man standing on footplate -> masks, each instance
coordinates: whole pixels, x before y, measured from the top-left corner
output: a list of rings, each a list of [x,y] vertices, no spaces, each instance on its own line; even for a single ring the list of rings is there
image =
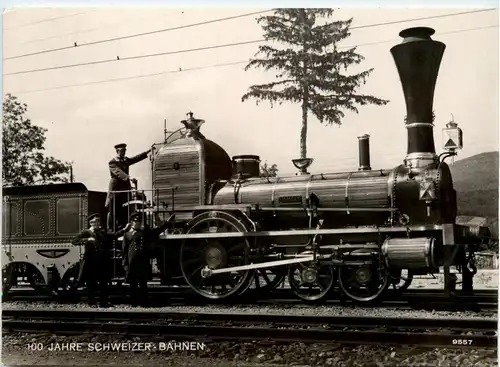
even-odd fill
[[[151,150],[150,149],[140,154],[130,158],[125,156],[127,144],[122,143],[114,146],[117,156],[109,161],[109,170],[111,178],[109,184],[108,192],[105,206],[106,206],[108,212],[107,219],[107,230],[115,230],[116,223],[121,226],[127,221],[128,212],[126,208],[123,208],[123,204],[127,203],[128,196],[127,192],[112,193],[112,191],[126,191],[131,190],[131,186],[130,182],[136,182],[136,180],[129,177],[129,167],[134,164],[146,159]]]

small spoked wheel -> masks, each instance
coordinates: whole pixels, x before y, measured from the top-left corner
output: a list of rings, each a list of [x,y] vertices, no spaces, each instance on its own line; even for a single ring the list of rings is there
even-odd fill
[[[375,262],[375,264],[367,265],[358,265],[352,266],[346,265],[339,267],[338,273],[339,283],[342,290],[350,299],[362,303],[374,302],[380,299],[381,295],[387,290],[390,284],[390,275],[385,266],[381,263]]]
[[[318,302],[326,299],[336,282],[334,268],[330,265],[326,265],[316,264],[312,262],[305,263],[293,264],[289,267],[288,279],[290,286],[295,295],[304,301],[313,302]]]
[[[408,269],[402,269],[395,271],[391,271],[391,285],[395,291],[399,293],[407,290],[411,284],[413,279],[413,271]]]
[[[180,260],[181,268],[184,278],[192,289],[203,297],[211,299],[225,299],[231,296],[242,294],[249,286],[254,274],[254,270],[240,270],[230,271],[218,274],[211,274],[213,270],[249,265],[250,245],[245,237],[223,237],[221,238],[203,238],[186,240],[181,247]],[[195,218],[187,234],[243,232],[247,232],[245,226],[230,214],[221,212],[209,212],[202,214]]]

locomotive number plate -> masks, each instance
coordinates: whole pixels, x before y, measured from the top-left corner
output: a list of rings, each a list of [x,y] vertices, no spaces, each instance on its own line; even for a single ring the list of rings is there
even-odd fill
[[[284,203],[302,203],[302,196],[282,196],[284,197],[279,197],[278,202],[283,204]]]

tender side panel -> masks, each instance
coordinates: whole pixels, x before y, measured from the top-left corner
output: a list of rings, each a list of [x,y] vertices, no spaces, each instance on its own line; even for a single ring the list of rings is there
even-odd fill
[[[3,207],[2,266],[6,266],[10,263],[24,263],[33,265],[47,281],[47,271],[51,266],[55,266],[61,277],[80,260],[81,248],[71,245],[70,240],[86,226],[88,192],[57,192],[53,191],[38,194],[30,193],[23,195],[12,195],[4,197]]]

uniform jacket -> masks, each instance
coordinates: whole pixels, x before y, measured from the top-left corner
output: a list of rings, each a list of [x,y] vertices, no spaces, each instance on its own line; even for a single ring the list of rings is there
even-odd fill
[[[112,241],[117,238],[123,235],[124,231],[123,229],[115,233],[106,233],[105,229],[100,228],[94,232],[89,229],[85,229],[72,240],[72,245],[81,245],[85,247],[84,251],[84,255],[80,263],[79,273],[77,282],[80,284],[85,281],[94,281],[108,275],[111,271],[110,258],[110,254],[112,247]],[[95,241],[89,241],[89,238],[93,238]]]
[[[131,190],[129,179],[129,167],[134,164],[139,162],[147,158],[148,152],[144,152],[136,156],[130,158],[124,157],[121,159],[117,157],[114,158],[109,161],[109,169],[111,178],[109,183],[107,199],[106,200],[106,207],[108,207],[111,200],[111,196],[110,192],[113,191]]]
[[[150,228],[146,226],[140,231],[131,230],[125,233],[123,237],[123,245],[122,249],[123,259],[123,265],[125,269],[126,276],[126,280],[129,284],[131,282],[148,281],[151,275],[151,268],[150,259],[153,253],[153,244],[158,238],[159,234],[163,232],[168,227],[169,223],[168,221],[156,228]]]

